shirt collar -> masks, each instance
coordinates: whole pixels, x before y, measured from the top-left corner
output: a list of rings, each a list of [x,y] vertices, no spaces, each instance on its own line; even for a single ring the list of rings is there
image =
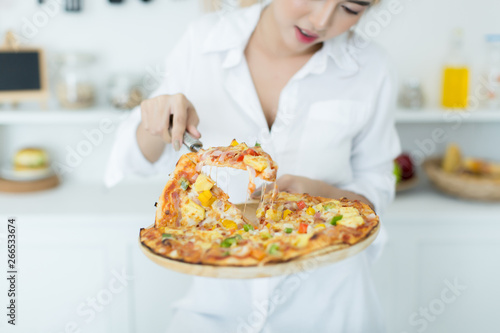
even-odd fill
[[[266,5],[264,4],[257,4],[248,8],[234,11],[224,14],[214,14],[221,15],[220,19],[212,29],[204,42],[202,50],[203,53],[220,52],[227,52],[222,65],[224,69],[236,66],[242,61],[247,43],[259,20],[261,12]],[[314,56],[309,63],[308,69],[309,73],[320,74],[325,71],[329,57],[333,60],[340,69],[348,72],[355,73],[359,69],[355,49],[351,40],[352,33],[347,32],[339,36],[326,41],[323,46]]]

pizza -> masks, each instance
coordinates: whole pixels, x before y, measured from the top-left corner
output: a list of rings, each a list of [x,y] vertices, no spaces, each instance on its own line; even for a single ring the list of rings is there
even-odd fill
[[[213,147],[203,151],[200,155],[200,163],[198,168],[207,165],[221,167],[228,167],[237,169],[248,170],[250,179],[248,189],[249,194],[253,193],[255,189],[254,177],[258,177],[266,181],[275,182],[278,166],[267,153],[262,150],[260,144],[256,143],[254,147],[249,147],[244,143],[239,143],[233,139],[229,147]]]
[[[246,217],[238,207],[230,202],[227,194],[217,187],[216,182],[203,172],[201,166],[206,165],[230,167],[248,170],[250,174],[274,182],[276,178],[277,165],[259,146],[249,148],[245,143],[239,144],[234,140],[230,147],[215,147],[195,153],[187,153],[180,158],[163,191],[157,204],[156,220],[153,227],[140,229],[140,242],[154,253],[169,259],[195,264],[219,266],[256,266],[289,261],[354,245],[367,238],[379,226],[379,218],[368,205],[356,200],[352,201],[345,198],[339,200],[295,193],[278,192],[276,187],[261,197],[254,217]]]

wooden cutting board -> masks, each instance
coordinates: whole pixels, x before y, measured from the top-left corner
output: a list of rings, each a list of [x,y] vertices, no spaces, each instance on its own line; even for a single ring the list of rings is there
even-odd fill
[[[58,186],[60,182],[56,174],[47,178],[37,180],[29,181],[17,181],[7,180],[0,177],[0,192],[17,193],[35,192],[50,189]]]
[[[139,241],[139,245],[143,253],[151,260],[155,263],[165,268],[181,273],[192,275],[217,278],[246,279],[287,275],[313,269],[330,264],[338,262],[353,256],[359,253],[368,247],[377,237],[380,228],[380,224],[362,241],[352,246],[344,244],[331,246],[319,251],[312,255],[304,256],[288,262],[247,267],[219,266],[192,264],[166,258],[153,252]],[[257,202],[245,205],[237,205],[240,210],[245,211],[245,217],[255,220],[255,212],[257,208]]]

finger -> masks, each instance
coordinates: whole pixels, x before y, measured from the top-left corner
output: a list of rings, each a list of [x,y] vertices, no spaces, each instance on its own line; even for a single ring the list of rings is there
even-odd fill
[[[179,151],[183,141],[183,136],[186,129],[187,115],[187,105],[184,97],[178,99],[174,102],[172,106],[173,106],[171,110],[173,115],[173,123],[171,136],[175,151]]]
[[[201,133],[198,131],[197,127],[199,123],[199,118],[193,106],[190,102],[188,106],[187,125],[187,131],[191,134],[196,138],[198,139],[201,137]]]
[[[170,133],[167,127],[165,127],[162,131],[161,136],[164,142],[169,143],[171,143],[171,138]]]

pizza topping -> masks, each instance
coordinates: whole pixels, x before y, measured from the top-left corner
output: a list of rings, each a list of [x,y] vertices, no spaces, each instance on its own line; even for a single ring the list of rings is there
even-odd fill
[[[261,144],[257,142],[255,143],[255,147],[259,147],[260,149],[261,145]]]
[[[239,144],[234,138],[231,142],[230,146],[234,146],[232,147],[239,145]]]
[[[337,215],[333,217],[330,223],[331,225],[336,226],[338,221],[342,220],[343,216],[344,215]]]
[[[321,223],[316,225],[315,224],[314,229],[322,229],[326,228],[325,224],[323,223]]]
[[[294,240],[293,238],[292,245],[293,245],[300,248],[304,247],[308,244],[309,240],[309,236],[305,234],[298,234]]]
[[[347,218],[344,219],[338,222],[338,224],[340,224],[344,226],[352,228],[356,228],[364,224],[365,222],[361,215],[360,217],[358,214],[358,216],[354,216]]]
[[[184,190],[187,190],[189,187],[190,183],[187,179],[183,177],[183,178],[180,179],[179,182],[180,187]]]
[[[264,230],[260,232],[260,236],[262,240],[266,240],[271,238],[272,237],[270,233],[269,232],[269,231]]]
[[[299,201],[298,203],[297,201],[297,206],[299,210],[305,209],[307,207],[304,201]]]
[[[306,211],[307,214],[313,216],[311,215],[315,215],[316,211],[315,212],[314,208],[310,207],[308,207]]]
[[[244,231],[247,232],[251,230],[254,230],[254,227],[253,226],[249,224],[245,224],[244,226],[243,224]]]
[[[214,181],[204,174],[200,174],[197,178],[196,181],[193,186],[196,191],[196,192],[201,193],[205,191],[208,191],[212,189],[214,185]]]
[[[222,221],[222,225],[227,229],[235,229],[237,228],[237,224],[233,221],[225,219],[223,220]]]
[[[299,226],[298,232],[302,234],[305,233],[307,233],[308,224],[304,223],[300,223]]]
[[[192,201],[188,198],[186,198],[186,199],[181,206],[181,213],[183,218],[187,220],[188,224],[189,225],[193,225],[198,223],[204,220],[205,218],[205,209]]]
[[[287,209],[283,212],[283,219],[286,219],[292,212],[291,210]]]
[[[205,190],[199,194],[198,198],[203,206],[208,207],[209,207],[213,204],[216,199],[209,190]]]
[[[268,209],[265,215],[266,219],[272,220],[278,222],[280,219],[281,221],[281,214],[278,210],[272,209]]]
[[[223,240],[222,241],[220,244],[220,246],[224,248],[228,248],[232,246],[233,244],[237,244],[238,241],[242,239],[241,235],[236,234],[234,237],[230,237]]]
[[[279,245],[275,243],[273,243],[269,245],[268,249],[268,253],[272,255],[277,255],[279,252]]]
[[[162,235],[162,241],[166,239],[174,239],[174,236],[170,233],[165,233],[163,234]]]
[[[285,228],[285,232],[288,234],[292,233],[293,232],[293,228]]]

